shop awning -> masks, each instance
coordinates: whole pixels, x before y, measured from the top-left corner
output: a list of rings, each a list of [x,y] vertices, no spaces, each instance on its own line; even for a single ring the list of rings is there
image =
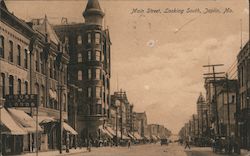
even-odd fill
[[[22,125],[22,126],[27,132],[34,133],[36,132],[36,121],[30,116],[24,112],[24,111],[11,108],[12,109],[8,109],[10,113],[10,114],[16,121]],[[37,130],[41,132],[43,130],[38,124],[38,128]]]
[[[74,135],[77,135],[78,134],[71,126],[64,122],[63,121],[63,126],[64,130],[65,130],[69,132]]]
[[[142,140],[142,138],[138,132],[134,132],[134,137],[138,140]]]
[[[155,141],[159,139],[154,135],[151,135],[151,139],[155,140]]]
[[[38,114],[38,120],[39,124],[43,124],[51,122],[55,122],[56,120],[54,118],[47,116],[39,116]],[[32,116],[34,117],[32,118],[36,120],[36,116]]]
[[[144,139],[150,140],[151,139],[150,136],[146,135],[145,134]]]
[[[116,132],[110,127],[106,127],[107,131],[114,136],[116,136]]]
[[[23,135],[28,134],[26,130],[18,123],[14,120],[8,111],[4,108],[2,108],[1,110],[0,108],[1,112],[1,123],[9,130],[7,131],[0,132],[3,134],[18,135]]]
[[[130,133],[128,133],[128,135],[131,139],[136,140],[136,138]]]
[[[111,138],[113,138],[113,135],[110,133],[109,133],[107,129],[103,128],[102,124],[101,126],[99,126],[100,131],[104,134],[110,137]]]

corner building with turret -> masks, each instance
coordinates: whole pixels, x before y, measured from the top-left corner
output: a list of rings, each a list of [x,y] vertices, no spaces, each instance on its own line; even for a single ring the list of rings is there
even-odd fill
[[[111,64],[110,61],[110,49],[111,43],[108,29],[104,28],[103,23],[104,13],[101,8],[98,0],[88,0],[87,6],[83,12],[83,16],[85,20],[85,23],[80,23],[68,24],[67,20],[62,21],[64,24],[53,26],[57,34],[62,41],[68,42],[69,54],[70,58],[68,68],[68,83],[72,84],[78,87],[78,94],[77,109],[76,129],[79,135],[79,139],[83,141],[87,139],[94,139],[99,138],[99,127],[104,125],[109,115],[110,91]],[[75,114],[69,114],[69,119],[71,115],[75,117]]]
[[[103,27],[103,23],[104,13],[101,8],[98,0],[89,0],[85,9],[83,12],[83,16],[85,20],[85,23],[68,24],[66,19],[63,24],[54,26],[56,32],[62,41],[68,41],[70,59],[68,67],[69,74],[68,77],[68,82],[78,87],[78,98],[76,111],[71,111],[77,114],[69,114],[69,116],[77,116],[75,125],[79,135],[79,139],[83,141],[87,139],[94,139],[99,138],[99,127],[104,125],[109,113],[108,112],[108,108],[110,101],[110,78],[111,74],[110,63],[110,46],[111,44],[109,36],[109,30]]]

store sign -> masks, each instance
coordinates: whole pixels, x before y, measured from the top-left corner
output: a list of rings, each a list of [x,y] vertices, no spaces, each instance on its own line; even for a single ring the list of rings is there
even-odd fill
[[[5,103],[5,107],[37,107],[38,105],[38,95],[34,94],[20,94],[16,95],[6,95]]]

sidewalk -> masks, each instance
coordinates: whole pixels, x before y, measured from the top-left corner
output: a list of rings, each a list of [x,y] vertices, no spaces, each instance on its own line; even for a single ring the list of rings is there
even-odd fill
[[[58,150],[40,152],[39,150],[38,156],[63,156],[75,154],[88,152],[86,148],[87,147],[83,148],[85,147],[81,148],[81,149],[79,148],[75,149],[73,148],[69,150],[69,154],[68,152],[67,154],[65,150],[62,151],[62,154],[60,154]],[[36,153],[25,153],[20,156],[36,156]]]
[[[212,147],[191,147],[191,149],[190,150],[186,150],[187,154],[188,153],[192,152],[190,153],[202,154],[207,155],[211,156],[209,155],[218,156],[223,156],[227,155],[228,156],[228,154],[222,154],[214,153],[211,148]],[[235,153],[230,155],[231,156],[250,156],[250,151],[245,150],[241,150],[241,154],[240,155],[236,154]]]

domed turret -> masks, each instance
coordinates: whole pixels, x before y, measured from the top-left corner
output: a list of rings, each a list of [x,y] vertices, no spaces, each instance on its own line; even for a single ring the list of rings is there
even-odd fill
[[[98,25],[102,26],[102,23],[104,15],[105,15],[101,8],[98,0],[88,0],[88,2],[84,12],[83,11],[83,15],[85,19],[85,23],[88,24]]]

